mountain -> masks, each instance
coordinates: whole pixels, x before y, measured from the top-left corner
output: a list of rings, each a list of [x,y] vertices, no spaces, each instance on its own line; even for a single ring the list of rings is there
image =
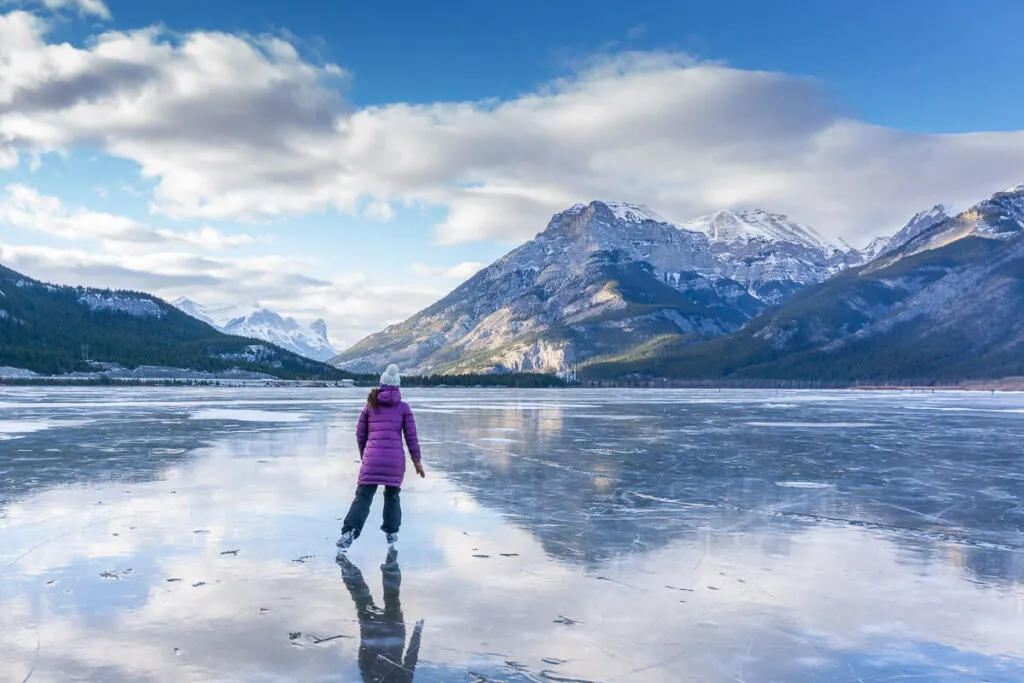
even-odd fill
[[[50,374],[94,370],[101,365],[117,364],[124,367],[159,366],[210,372],[247,371],[285,378],[341,376],[336,370],[324,364],[312,361],[264,342],[226,335],[193,318],[160,299],[144,293],[49,285],[29,278],[0,265],[0,366]]]
[[[185,297],[180,297],[171,304],[191,316],[208,324],[227,334],[263,340],[312,360],[325,361],[335,356],[337,352],[327,338],[326,322],[318,320],[306,328],[290,317],[284,317],[253,302],[228,307],[216,308],[205,307]]]
[[[895,251],[935,225],[951,218],[947,208],[943,205],[937,205],[931,209],[918,213],[897,233],[888,237],[882,237],[874,239],[863,252],[866,261],[870,261],[885,253]]]
[[[800,291],[780,306],[756,318],[736,333],[695,345],[681,335],[670,335],[635,346],[616,357],[599,359],[580,373],[597,379],[628,376],[718,380],[791,379],[831,382],[930,383],[1024,375],[1024,185],[998,193],[954,217],[935,210],[898,233],[876,259]]]
[[[794,293],[862,260],[855,250],[832,243],[805,226],[763,211],[721,212],[676,226],[644,206],[598,201],[576,205],[553,217],[543,232],[483,270],[431,307],[362,341],[330,361],[339,367],[358,372],[375,372],[390,362],[400,363],[407,372],[432,373],[558,371],[591,357],[615,353],[641,342],[667,335],[680,335],[693,342],[733,332],[768,307],[785,300]]]

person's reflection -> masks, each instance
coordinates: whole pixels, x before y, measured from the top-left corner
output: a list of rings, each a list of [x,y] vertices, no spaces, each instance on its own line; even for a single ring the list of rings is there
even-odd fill
[[[381,567],[383,582],[384,609],[377,607],[360,570],[345,556],[339,556],[337,562],[341,567],[343,580],[355,604],[360,626],[359,668],[364,682],[408,683],[412,681],[418,658],[423,622],[417,622],[404,655],[406,631],[400,600],[401,571],[397,561],[397,550],[390,548],[386,561]]]

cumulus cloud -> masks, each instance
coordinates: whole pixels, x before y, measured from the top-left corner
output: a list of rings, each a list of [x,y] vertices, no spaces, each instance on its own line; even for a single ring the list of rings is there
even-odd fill
[[[286,40],[202,31],[173,37],[155,29],[104,32],[83,48],[49,42],[44,21],[20,11],[0,16],[0,142],[0,162],[11,164],[13,150],[40,152],[94,143],[113,155],[138,162],[143,176],[155,182],[154,209],[177,218],[252,219],[336,208],[356,215],[369,198],[368,217],[387,218],[391,201],[445,207],[448,216],[436,227],[440,243],[454,243],[491,238],[517,241],[533,236],[552,214],[573,203],[596,198],[643,202],[676,221],[724,207],[755,206],[790,214],[824,232],[857,240],[899,226],[910,214],[937,202],[968,203],[1019,180],[1024,166],[1024,131],[929,136],[879,127],[846,116],[829,103],[816,83],[782,74],[735,69],[669,53],[626,53],[592,61],[571,75],[511,100],[349,108],[338,90],[341,67],[308,63]]]
[[[154,229],[127,217],[90,211],[80,207],[71,210],[59,197],[41,195],[36,189],[20,184],[13,184],[6,187],[0,198],[0,225],[36,231],[71,240],[89,239],[101,241],[104,245],[114,248],[129,246],[152,247],[192,247],[210,251],[219,251],[248,245],[258,241],[252,235],[225,235],[207,225],[196,231],[179,232],[163,229]]]

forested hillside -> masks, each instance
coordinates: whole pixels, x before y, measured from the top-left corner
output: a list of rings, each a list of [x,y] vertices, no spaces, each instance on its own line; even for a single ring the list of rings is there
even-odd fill
[[[165,366],[210,372],[221,372],[236,369],[267,374],[282,378],[339,378],[347,375],[327,365],[306,359],[262,341],[226,335],[180,311],[162,300],[144,293],[48,285],[31,279],[0,265],[0,366],[21,368],[44,374],[54,374],[94,370],[95,366],[87,361],[116,364],[129,368],[141,366]]]

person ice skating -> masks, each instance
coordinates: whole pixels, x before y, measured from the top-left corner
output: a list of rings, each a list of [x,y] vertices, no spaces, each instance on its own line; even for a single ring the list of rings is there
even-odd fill
[[[343,554],[360,535],[369,513],[372,501],[379,485],[384,487],[384,506],[382,531],[386,532],[388,545],[395,545],[401,522],[400,492],[406,468],[403,435],[416,471],[421,477],[425,477],[414,417],[411,409],[402,399],[400,389],[401,380],[398,367],[392,363],[380,377],[380,387],[371,391],[358,422],[356,433],[361,462],[356,494],[343,524],[342,533],[337,542],[339,556]]]

